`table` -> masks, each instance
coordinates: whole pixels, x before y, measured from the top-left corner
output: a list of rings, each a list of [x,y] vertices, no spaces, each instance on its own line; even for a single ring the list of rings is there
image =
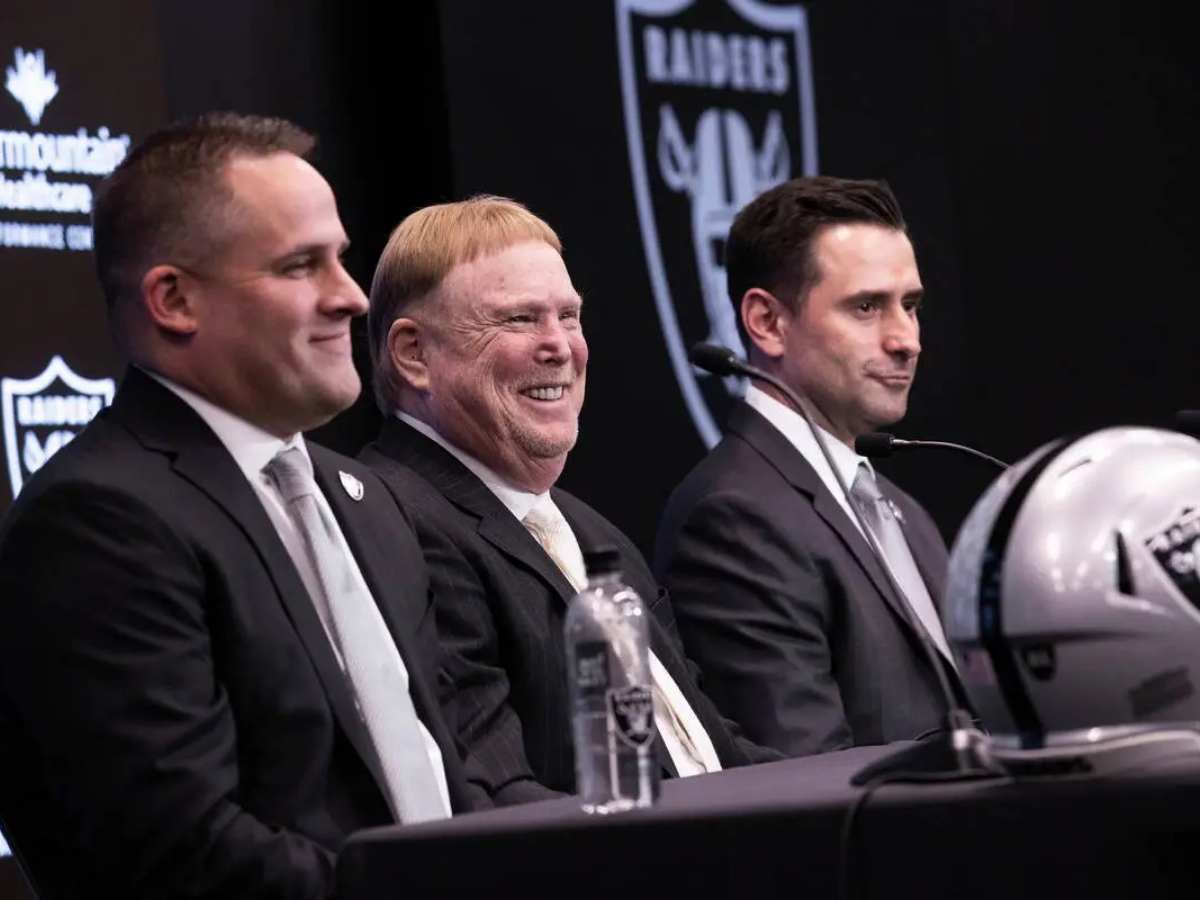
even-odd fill
[[[930,785],[898,784],[879,787],[859,811],[844,884],[841,857],[847,812],[863,791],[849,784],[851,774],[888,751],[884,748],[857,749],[666,782],[660,803],[652,809],[605,817],[586,816],[570,798],[468,815],[443,822],[373,829],[353,835],[338,860],[339,900],[363,900],[393,896],[576,900],[648,898],[837,897],[1040,897],[1135,898],[1195,895],[1200,879],[1200,760],[1118,777],[1060,778],[1018,782],[1008,779]]]

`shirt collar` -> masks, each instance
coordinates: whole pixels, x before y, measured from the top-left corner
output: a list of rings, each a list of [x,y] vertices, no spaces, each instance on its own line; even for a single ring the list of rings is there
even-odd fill
[[[549,495],[549,491],[537,494],[516,488],[505,482],[492,470],[473,456],[445,439],[439,432],[426,422],[402,411],[396,411],[395,416],[400,420],[435,442],[452,455],[482,481],[486,486],[518,520],[523,520],[536,503]]]
[[[248,480],[257,484],[263,477],[263,467],[280,451],[289,447],[299,447],[311,472],[312,466],[302,434],[296,434],[285,440],[279,438],[218,406],[195,392],[155,372],[143,369],[142,371],[176,395],[199,415],[214,433],[233,458]]]
[[[810,427],[797,412],[752,384],[746,391],[745,401],[780,431],[824,480],[829,481],[830,470]],[[853,484],[860,465],[864,463],[874,476],[874,471],[869,460],[858,454],[840,440],[819,426],[814,426],[821,434],[840,475],[847,487]]]

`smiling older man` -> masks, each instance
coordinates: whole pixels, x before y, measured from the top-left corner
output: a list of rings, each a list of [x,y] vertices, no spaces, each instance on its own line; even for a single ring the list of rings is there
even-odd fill
[[[582,552],[593,546],[616,545],[626,577],[664,622],[652,621],[652,650],[662,762],[668,774],[692,774],[778,756],[735,737],[697,687],[678,648],[670,607],[637,550],[621,532],[582,501],[553,487],[577,438],[588,356],[581,323],[582,302],[566,270],[558,239],[548,225],[514,202],[493,196],[418,210],[397,227],[384,252],[372,285],[369,319],[379,404],[388,416],[379,439],[363,453],[412,514],[436,589],[438,630],[448,649],[447,683],[454,685],[458,733],[468,752],[468,774],[482,781],[497,802],[512,803],[575,790],[562,627],[567,602],[584,580]]]

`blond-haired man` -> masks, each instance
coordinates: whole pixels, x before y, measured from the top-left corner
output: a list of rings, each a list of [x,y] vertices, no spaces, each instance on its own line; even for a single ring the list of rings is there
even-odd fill
[[[468,768],[501,803],[575,790],[562,628],[567,601],[584,580],[582,553],[592,546],[613,545],[619,549],[625,575],[659,617],[651,624],[662,764],[669,774],[695,774],[773,756],[735,738],[696,684],[679,650],[669,604],[637,550],[617,528],[580,500],[554,487],[577,437],[589,353],[581,323],[582,302],[563,263],[560,241],[547,224],[511,200],[487,196],[419,210],[399,225],[387,245],[373,280],[369,318],[378,400],[387,418],[379,439],[362,454],[411,510],[438,596],[437,618],[456,695],[458,736],[468,751]]]

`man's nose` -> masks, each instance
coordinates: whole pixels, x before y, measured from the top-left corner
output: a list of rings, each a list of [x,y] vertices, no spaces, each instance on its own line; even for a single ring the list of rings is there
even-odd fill
[[[559,364],[568,361],[571,356],[570,337],[569,330],[558,317],[554,315],[540,332],[537,353],[540,362]]]
[[[919,323],[914,312],[901,308],[886,317],[883,339],[883,348],[886,353],[906,359],[916,357],[921,351]]]
[[[339,262],[330,273],[328,282],[324,286],[324,310],[331,315],[346,315],[354,317],[366,314],[369,305],[365,294],[356,282]]]

